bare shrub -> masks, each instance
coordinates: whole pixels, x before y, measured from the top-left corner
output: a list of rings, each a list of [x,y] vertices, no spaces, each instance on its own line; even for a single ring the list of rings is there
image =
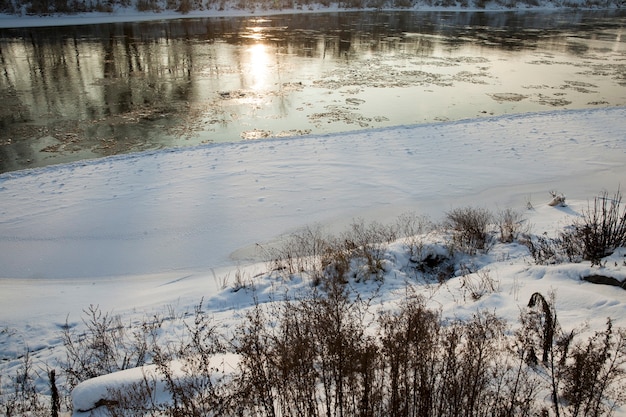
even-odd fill
[[[277,247],[266,251],[266,256],[270,264],[270,270],[283,274],[284,278],[288,279],[295,274],[305,272],[311,275],[314,280],[319,280],[325,266],[324,259],[331,250],[332,238],[324,234],[321,226],[316,225],[306,227],[291,234],[285,239],[284,243]]]
[[[321,415],[374,415],[374,407],[380,406],[380,388],[375,375],[377,352],[375,340],[367,335],[363,300],[351,298],[346,286],[330,282],[327,291],[314,290],[309,297],[298,301],[285,303],[282,308],[273,312],[270,316],[258,305],[247,315],[248,319],[237,332],[234,343],[236,350],[241,356],[241,371],[236,381],[237,395],[240,400],[236,412],[246,414],[253,410],[262,416],[291,415],[314,416]]]
[[[581,243],[583,259],[591,261],[592,265],[598,265],[601,259],[613,253],[616,248],[626,244],[626,210],[622,206],[622,196],[619,190],[612,197],[605,191],[601,195],[594,198],[593,206],[589,206],[582,214],[582,218],[574,225],[573,237]]]
[[[523,216],[519,213],[509,208],[499,211],[496,217],[497,224],[500,232],[500,241],[504,243],[511,243],[517,239],[522,230],[523,220]]]
[[[120,317],[101,312],[98,306],[90,305],[84,312],[83,324],[86,326],[84,332],[76,332],[67,322],[63,329],[62,336],[66,352],[66,360],[62,366],[70,388],[75,387],[79,382],[102,375],[126,369],[143,365],[148,358],[148,338],[162,325],[162,320],[156,316],[150,320],[146,320],[131,332],[123,325]]]
[[[351,225],[349,230],[340,236],[345,245],[345,249],[351,253],[351,259],[357,263],[356,274],[355,278],[358,280],[367,280],[371,275],[381,279],[384,268],[383,263],[386,251],[386,246],[397,238],[397,232],[393,226],[389,226],[376,222],[366,224],[363,219],[357,219]]]
[[[436,385],[440,348],[441,319],[439,313],[427,309],[423,297],[410,293],[408,298],[404,300],[397,312],[384,312],[379,319],[382,333],[381,342],[381,352],[384,361],[385,379],[387,381],[386,410],[390,415],[431,415],[437,396]]]
[[[544,389],[552,393],[554,415],[607,415],[624,400],[623,386],[626,346],[625,330],[613,330],[610,320],[606,330],[581,343],[572,344],[574,333],[563,333],[557,323],[553,296],[547,299],[536,292],[521,316],[521,326],[512,338],[504,321],[491,312],[479,311],[464,320],[445,320],[439,311],[427,308],[425,299],[410,289],[397,307],[374,316],[369,301],[362,299],[345,283],[329,280],[324,287],[313,287],[298,299],[262,305],[258,303],[245,313],[244,320],[235,331],[230,346],[240,357],[239,370],[225,380],[211,362],[214,356],[226,348],[217,326],[198,304],[194,314],[185,320],[184,331],[167,343],[153,339],[148,355],[158,371],[159,381],[146,372],[142,381],[114,392],[106,403],[110,415],[150,415],[195,416],[218,415],[261,416],[407,416],[533,416],[540,415]],[[160,404],[155,393],[164,384],[169,397]]]
[[[276,363],[276,371],[284,387],[279,393],[280,408],[291,411],[289,415],[314,416],[320,407],[317,389],[317,384],[320,378],[319,370],[317,367],[319,360],[318,346],[313,335],[316,331],[313,321],[304,317],[308,316],[308,307],[304,304],[287,302],[281,309],[281,322],[277,333],[274,339],[276,355],[278,359]]]
[[[38,371],[34,368],[31,353],[27,350],[22,357],[21,362],[14,375],[8,375],[10,391],[4,392],[0,391],[0,414],[7,416],[23,416],[46,417],[51,415],[54,407],[43,395],[37,391],[37,381],[41,376]],[[4,385],[4,381],[0,381],[0,388]]]
[[[131,410],[138,415],[165,415],[199,417],[218,413],[224,406],[224,396],[221,387],[221,381],[215,376],[219,373],[211,359],[217,354],[226,351],[218,328],[211,318],[204,313],[201,302],[194,308],[194,314],[182,322],[184,330],[176,339],[164,345],[154,338],[149,350],[152,363],[156,368],[156,372],[144,370],[142,380],[119,388],[109,390],[106,406],[111,415],[126,415],[124,410]],[[169,396],[159,402],[156,394],[162,384]]]
[[[239,267],[235,271],[232,286],[232,291],[237,292],[243,289],[246,290],[254,290],[254,283],[252,279],[243,271]],[[226,280],[229,281],[229,279]]]
[[[377,405],[375,401],[373,369],[376,365],[377,349],[373,339],[367,336],[366,330],[368,326],[366,313],[367,303],[358,297],[354,298],[346,286],[334,285],[323,293],[315,293],[311,299],[305,302],[303,311],[311,322],[313,340],[318,360],[320,394],[319,392],[320,403],[326,414],[343,415],[356,415],[360,413],[361,406],[365,406],[367,414],[371,414],[371,407]]]
[[[188,14],[192,9],[193,11],[193,6],[190,0],[181,0],[179,5],[177,9],[177,11],[183,14]]]
[[[155,355],[154,361],[161,373],[165,375],[166,386],[173,399],[167,411],[172,415],[180,415],[198,417],[209,415],[219,410],[221,402],[221,397],[216,389],[216,382],[213,378],[217,371],[211,364],[213,355],[225,351],[217,325],[213,321],[202,309],[202,301],[194,309],[193,321],[184,321],[185,331],[177,342],[177,346],[173,353],[179,364],[179,371],[177,375],[172,366],[172,357],[168,355]],[[159,352],[157,345],[154,350]]]
[[[466,321],[456,321],[445,324],[438,313],[425,310],[417,299],[402,307],[399,313],[384,327],[393,338],[383,338],[386,348],[385,364],[390,374],[391,393],[389,393],[387,415],[417,415],[440,416],[463,415],[469,416],[492,415],[498,409],[497,415],[530,415],[535,400],[534,393],[519,389],[515,384],[526,380],[524,372],[508,364],[508,355],[503,355],[502,346],[505,335],[505,323],[491,313],[479,312]]]
[[[235,352],[241,356],[239,367],[239,373],[236,377],[233,389],[239,398],[238,402],[233,404],[235,415],[246,415],[243,410],[257,410],[257,414],[264,416],[276,416],[276,375],[273,371],[274,358],[271,341],[272,337],[269,319],[260,305],[256,304],[252,310],[246,313],[245,322],[237,329],[233,343]]]
[[[577,262],[584,260],[590,260],[592,265],[600,265],[601,260],[614,252],[616,248],[626,245],[626,211],[621,204],[622,197],[619,189],[612,197],[606,192],[595,198],[593,205],[589,205],[580,218],[575,221],[573,225],[561,232],[557,238],[551,238],[544,236],[529,237],[523,242],[529,249],[534,259],[537,264],[552,264],[566,261]]]
[[[414,213],[406,213],[399,216],[396,227],[399,237],[404,237],[412,260],[422,260],[422,252],[424,245],[424,238],[426,233],[430,232],[434,228],[433,224],[428,217],[418,215]]]
[[[461,287],[464,292],[464,298],[468,293],[472,300],[476,301],[480,299],[485,295],[495,293],[500,291],[500,283],[491,277],[490,269],[483,268],[473,273],[466,274],[461,277]]]
[[[523,346],[514,338],[503,349],[493,379],[500,395],[500,399],[494,406],[492,415],[507,417],[522,417],[539,416],[541,408],[537,401],[543,387],[541,376],[536,373],[534,368],[528,364]]]
[[[563,412],[569,416],[600,416],[611,415],[614,409],[625,400],[624,391],[624,366],[626,362],[626,334],[624,329],[613,330],[612,321],[608,318],[606,330],[597,332],[585,341],[575,342],[576,331],[564,332],[558,324],[553,294],[547,299],[539,293],[534,293],[529,302],[529,308],[520,318],[522,325],[517,335],[526,353],[526,362],[533,366],[543,368],[548,377],[554,413],[558,416]],[[542,351],[541,360],[535,354],[538,349]]]
[[[487,227],[491,221],[493,216],[489,210],[481,208],[466,207],[454,209],[446,213],[445,226],[452,230],[454,241],[462,251],[471,254],[487,249],[489,241],[489,235],[487,232]]]
[[[562,397],[568,403],[569,416],[599,416],[610,415],[617,403],[624,400],[624,365],[626,361],[626,334],[623,329],[614,332],[611,319],[607,319],[607,328],[601,332],[597,332],[584,343],[578,343],[573,348],[571,354],[562,371],[563,379]]]
[[[345,284],[348,282],[348,277],[352,264],[352,251],[346,247],[346,242],[338,238],[333,238],[327,241],[327,245],[321,259],[321,263],[322,269],[314,274],[315,278],[314,284],[319,285],[326,286],[329,284],[333,285],[338,283]]]
[[[584,258],[584,243],[577,234],[576,230],[576,226],[569,226],[559,233],[559,237],[556,241],[561,258],[566,259],[570,262],[581,262]]]
[[[489,415],[495,409],[502,416],[530,416],[535,409],[537,386],[525,364],[504,351],[506,325],[492,313],[479,312],[466,321],[444,322],[439,312],[427,308],[421,296],[410,293],[397,310],[382,313],[374,326],[367,318],[368,302],[352,297],[345,286],[337,285],[327,292],[314,291],[309,298],[287,302],[280,308],[269,313],[258,306],[248,316],[250,320],[240,328],[234,342],[242,358],[240,375],[236,380],[237,409],[232,411],[242,415],[276,416],[281,415],[324,416],[359,415],[419,415],[438,416],[463,415],[472,416]]]
[[[450,411],[447,415],[483,415],[486,411],[491,409],[501,400],[498,396],[497,384],[491,378],[498,369],[501,350],[500,346],[504,336],[505,323],[491,312],[479,312],[465,323],[460,325],[463,336],[458,347],[456,373],[446,385],[448,387],[459,387],[455,390],[450,389],[447,393],[448,400],[446,401]]]
[[[325,235],[319,226],[313,228],[309,227],[291,235],[281,247],[267,253],[271,263],[271,270],[282,272],[286,278],[298,273],[304,273],[312,278],[314,285],[324,284],[328,279],[346,283],[348,279],[366,280],[372,277],[381,278],[384,267],[386,245],[397,238],[397,233],[395,227],[374,222],[367,224],[361,219],[354,221],[347,230],[337,236]]]
[[[546,265],[560,263],[563,259],[563,249],[561,240],[549,237],[545,235],[538,235],[534,236],[528,236],[521,242],[526,246],[527,246],[532,257],[537,265]]]

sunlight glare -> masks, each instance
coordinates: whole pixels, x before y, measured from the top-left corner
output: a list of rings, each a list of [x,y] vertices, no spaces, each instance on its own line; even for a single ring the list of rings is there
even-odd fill
[[[270,58],[265,44],[261,43],[258,43],[250,47],[249,52],[249,73],[251,77],[251,88],[255,90],[260,90],[266,86],[268,77],[269,70]]]

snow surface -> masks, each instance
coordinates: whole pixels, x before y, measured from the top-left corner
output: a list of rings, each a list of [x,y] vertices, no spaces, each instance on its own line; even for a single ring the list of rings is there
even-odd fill
[[[79,416],[84,414],[88,415],[99,401],[109,398],[111,392],[127,389],[143,381],[149,381],[153,390],[153,400],[157,403],[164,403],[171,400],[163,374],[154,364],[138,368],[133,368],[95,378],[85,381],[76,387],[72,393],[74,415]],[[215,370],[213,376],[215,384],[224,374],[234,371],[233,363],[236,367],[237,359],[233,354],[218,354],[213,357],[208,367]],[[184,378],[186,374],[183,363],[177,361],[169,365],[169,370],[174,378]]]
[[[226,288],[239,268],[250,278],[267,266],[259,258],[263,248],[300,227],[318,223],[337,234],[356,217],[382,222],[393,221],[399,214],[411,211],[439,220],[445,211],[467,205],[522,210],[534,233],[552,232],[570,223],[602,189],[614,192],[626,178],[626,108],[562,111],[353,132],[341,134],[233,143],[125,155],[0,175],[0,318],[1,374],[11,374],[18,365],[15,359],[28,347],[35,359],[50,365],[63,356],[59,328],[66,323],[79,326],[82,310],[91,304],[127,317],[172,307],[190,310],[204,297],[207,307],[227,328],[237,321],[237,309],[252,305],[252,296],[244,291],[235,293]],[[617,326],[626,326],[626,292],[618,288],[582,283],[580,276],[593,270],[588,263],[537,267],[520,245],[497,245],[488,255],[472,260],[478,268],[487,268],[500,283],[499,291],[476,302],[466,299],[458,279],[451,280],[446,291],[424,288],[446,315],[463,318],[484,307],[513,322],[532,293],[556,290],[560,323],[566,328],[588,322],[591,329],[601,329],[609,315]],[[387,272],[381,303],[392,303],[400,297],[406,280],[398,269]],[[625,278],[624,251],[618,251],[604,270],[608,275]],[[548,207],[550,189],[567,194],[568,208]],[[261,297],[276,289],[276,283],[261,277],[255,284]],[[90,403],[100,385],[74,396],[74,401]],[[105,384],[123,384],[124,377],[109,376]],[[396,259],[405,256],[399,247],[389,249]],[[293,282],[284,285],[296,287],[307,283]],[[524,210],[530,201],[535,210]]]
[[[261,259],[263,250],[299,227],[318,223],[337,234],[356,217],[383,222],[394,220],[399,214],[411,211],[439,220],[446,210],[470,205],[522,211],[534,234],[553,233],[572,222],[600,190],[615,191],[626,179],[626,107],[577,111],[560,111],[415,126],[406,126],[331,135],[256,141],[125,155],[0,175],[0,376],[12,376],[20,366],[20,357],[28,348],[38,370],[57,366],[64,356],[60,330],[64,325],[79,328],[83,310],[92,304],[133,321],[168,308],[191,311],[204,298],[205,307],[226,330],[239,321],[239,311],[254,304],[251,292],[230,290],[236,273],[252,279],[261,302],[268,302],[277,291],[297,291],[308,283],[296,280],[281,283],[258,273],[267,270]],[[556,291],[559,321],[566,330],[588,323],[590,330],[603,328],[607,316],[618,326],[626,327],[626,292],[618,288],[581,282],[580,276],[599,271],[588,263],[536,266],[523,246],[498,244],[486,255],[469,260],[475,269],[486,271],[498,282],[498,291],[475,301],[468,299],[460,278],[451,279],[443,289],[425,285],[422,290],[446,317],[465,318],[479,309],[487,309],[514,323],[532,293]],[[172,13],[143,13],[120,10],[113,13],[44,17],[0,16],[0,28],[83,24],[180,18],[246,15],[247,11]],[[74,410],[91,408],[111,388],[121,388],[155,370],[143,367],[85,381],[73,392]],[[406,252],[399,241],[389,247],[390,264],[378,300],[382,308],[392,308],[402,295],[408,280],[399,266],[407,263]],[[625,249],[618,250],[600,272],[621,279],[626,278]],[[567,194],[567,207],[548,207],[550,189]],[[236,358],[228,355],[214,358],[225,369],[235,366]],[[363,283],[358,290],[367,293],[376,290]],[[432,250],[442,249],[432,241]],[[44,391],[48,381],[39,381]]]
[[[616,189],[624,177],[626,112],[625,108],[545,113],[497,117],[483,120],[388,128],[343,134],[226,144],[132,154],[0,175],[0,276],[29,285],[41,285],[41,279],[85,279],[99,285],[104,277],[166,273],[179,277],[231,264],[233,252],[257,243],[262,243],[305,224],[348,221],[355,216],[370,218],[392,217],[409,209],[432,216],[454,207],[469,204],[508,207],[522,206],[529,194],[544,196],[553,188],[563,192],[570,198],[589,198],[603,189]],[[20,304],[13,295],[6,298]]]

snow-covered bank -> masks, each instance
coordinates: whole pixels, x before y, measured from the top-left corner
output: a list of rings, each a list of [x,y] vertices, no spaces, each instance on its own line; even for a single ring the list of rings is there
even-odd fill
[[[341,227],[357,216],[381,221],[410,210],[437,218],[448,209],[469,204],[496,207],[523,207],[528,200],[543,199],[549,189],[561,190],[571,198],[588,199],[602,189],[615,190],[626,176],[626,108],[616,108],[497,117],[483,120],[401,127],[316,137],[259,141],[134,154],[0,175],[0,293],[3,319],[11,322],[28,317],[53,317],[62,322],[68,312],[68,300],[81,299],[81,306],[111,300],[109,290],[120,294],[118,301],[107,308],[128,305],[140,291],[160,292],[158,285],[255,257],[255,243],[263,243],[306,224],[318,222]],[[121,292],[115,282],[127,282],[130,288]],[[107,277],[147,276],[144,280]]]
[[[126,155],[0,175],[0,340],[3,374],[12,375],[19,369],[19,358],[27,348],[42,369],[56,366],[64,356],[59,331],[66,325],[79,328],[83,309],[90,305],[125,316],[124,323],[170,308],[189,312],[203,297],[208,311],[227,329],[237,321],[237,309],[253,304],[252,293],[230,291],[238,267],[246,277],[253,277],[264,264],[245,266],[267,242],[300,227],[319,222],[336,234],[355,217],[384,222],[410,210],[437,219],[447,210],[468,205],[523,210],[529,202],[536,208],[525,215],[535,234],[550,233],[565,226],[586,207],[587,201],[603,189],[615,191],[626,177],[626,107],[594,110],[553,112],[364,131],[342,134],[238,143]],[[567,330],[587,322],[591,330],[601,329],[607,316],[626,328],[623,289],[580,282],[580,276],[594,272],[589,264],[535,266],[522,245],[500,245],[485,256],[472,260],[474,269],[485,268],[498,283],[498,291],[476,302],[467,296],[460,277],[451,279],[444,291],[423,288],[447,316],[462,318],[484,308],[514,322],[531,293],[556,291],[560,322]],[[395,304],[407,281],[399,268],[387,271],[380,302]],[[254,284],[263,301],[280,285],[275,279],[261,276]],[[604,272],[622,280],[624,251],[615,253]],[[568,208],[547,207],[549,189],[567,194]],[[407,263],[401,246],[389,248],[398,265]],[[304,282],[287,282],[286,286],[304,286]],[[106,380],[119,383],[118,375]]]

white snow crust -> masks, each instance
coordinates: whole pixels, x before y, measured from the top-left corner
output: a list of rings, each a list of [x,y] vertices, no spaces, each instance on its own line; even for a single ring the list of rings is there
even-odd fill
[[[626,178],[626,107],[588,110],[560,111],[306,137],[266,140],[133,154],[2,174],[0,180],[0,342],[4,357],[17,357],[27,346],[37,360],[52,364],[64,355],[58,329],[64,325],[79,326],[83,309],[90,304],[129,317],[173,307],[191,309],[203,297],[209,312],[228,329],[237,322],[237,310],[253,305],[252,294],[222,288],[236,268],[251,277],[267,266],[261,261],[262,250],[298,228],[318,223],[338,233],[355,218],[386,222],[409,210],[438,220],[450,209],[466,206],[522,210],[534,233],[553,233],[568,224],[586,208],[589,200],[603,190],[616,191]],[[461,318],[485,308],[514,323],[532,293],[556,291],[560,324],[565,328],[587,322],[590,329],[602,329],[608,316],[619,326],[626,326],[626,294],[622,289],[583,282],[579,277],[594,271],[588,263],[536,266],[522,245],[497,245],[487,255],[472,260],[477,268],[488,268],[499,283],[499,291],[475,302],[465,300],[459,280],[451,279],[447,289],[430,295],[446,316]],[[142,369],[90,380],[74,392],[74,404],[87,410],[109,386],[122,387]],[[379,303],[390,307],[400,298],[407,281],[400,270],[389,268]],[[622,248],[606,264],[603,273],[621,279],[626,278]],[[268,301],[277,284],[260,276],[255,283],[260,301]],[[567,194],[568,207],[549,207],[550,189]],[[402,264],[405,254],[400,246],[390,246],[390,256]],[[18,365],[13,359],[0,364],[1,373],[12,373]],[[296,281],[282,284],[293,290],[307,283]],[[375,291],[364,284],[362,291]],[[534,210],[525,210],[530,201]]]

